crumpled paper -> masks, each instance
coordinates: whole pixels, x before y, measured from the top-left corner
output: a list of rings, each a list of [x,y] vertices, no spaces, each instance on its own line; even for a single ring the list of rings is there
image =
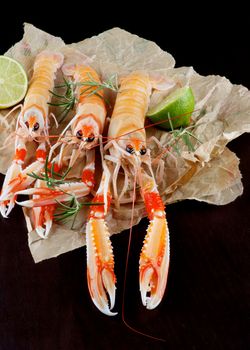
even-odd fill
[[[159,173],[160,169],[164,180],[158,181],[159,190],[165,203],[170,204],[174,202],[186,199],[193,199],[213,204],[222,205],[229,203],[242,194],[243,190],[239,168],[239,158],[226,147],[227,143],[245,132],[250,132],[250,93],[244,86],[231,84],[229,80],[223,77],[213,75],[205,77],[196,73],[192,67],[174,68],[175,62],[173,57],[168,53],[163,51],[154,43],[127,32],[119,28],[114,28],[98,35],[70,45],[66,45],[61,38],[55,37],[40,30],[29,24],[25,24],[23,39],[7,51],[6,55],[12,57],[22,63],[30,77],[35,56],[44,49],[61,51],[65,54],[66,60],[70,52],[77,50],[90,58],[91,64],[104,79],[116,73],[120,76],[135,70],[145,70],[152,74],[156,74],[174,79],[184,86],[189,85],[193,90],[196,103],[192,121],[195,126],[192,132],[201,142],[193,140],[195,151],[191,152],[182,144],[181,155],[164,152],[168,144],[169,134],[165,131],[154,128],[147,128],[147,138],[151,153],[156,180],[160,178]],[[68,226],[54,224],[49,238],[45,240],[41,239],[34,231],[30,231],[28,240],[31,253],[35,262],[41,261],[80,247],[85,244],[84,228],[86,221],[86,213],[78,216],[74,231]],[[6,118],[7,110],[0,112],[0,172],[4,174],[10,164],[14,150],[13,138],[9,141],[8,148],[3,147],[8,136],[14,131],[17,113]],[[112,204],[107,219],[108,226],[111,234],[118,233],[130,227],[131,213],[131,204],[122,204],[118,211]],[[134,225],[138,223],[146,214],[143,202],[139,199],[135,202]],[[164,92],[154,92],[151,101],[151,107],[165,97]],[[162,153],[160,160],[156,161]]]

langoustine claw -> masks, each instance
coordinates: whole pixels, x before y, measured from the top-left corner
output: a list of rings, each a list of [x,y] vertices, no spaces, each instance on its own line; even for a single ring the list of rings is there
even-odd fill
[[[139,266],[139,279],[141,296],[143,305],[147,307],[147,309],[153,309],[157,307],[161,301],[166,287],[169,266],[170,248],[168,227],[163,203],[156,186],[154,179],[146,177],[147,181],[143,184],[142,191],[142,196],[144,200],[149,219],[150,221],[144,241],[140,257]]]
[[[15,205],[16,199],[18,192],[23,190],[30,186],[35,180],[31,177],[27,175],[32,172],[36,174],[40,172],[44,166],[43,162],[39,160],[34,162],[23,170],[21,169],[21,165],[17,163],[13,162],[8,170],[6,175],[4,181],[0,197],[0,211],[3,217],[7,218],[9,214]]]
[[[93,202],[94,202],[100,205],[94,205],[90,207],[89,219],[87,223],[86,232],[87,262],[87,278],[89,291],[93,302],[98,309],[105,314],[111,316],[116,315],[116,313],[109,311],[114,307],[116,287],[115,288],[116,278],[114,272],[114,263],[113,252],[108,229],[105,220],[105,216],[110,205],[111,197],[109,190],[109,175],[106,170],[103,175],[101,183]],[[103,202],[103,206],[99,204]]]
[[[33,198],[25,201],[17,202],[17,204],[30,208],[34,207],[50,205],[54,204],[55,206],[59,202],[64,202],[69,200],[72,193],[77,198],[83,197],[89,194],[90,189],[86,184],[79,182],[72,182],[59,185],[58,184],[57,188],[39,187],[30,188],[25,190],[20,191],[15,194],[20,195],[33,195]]]

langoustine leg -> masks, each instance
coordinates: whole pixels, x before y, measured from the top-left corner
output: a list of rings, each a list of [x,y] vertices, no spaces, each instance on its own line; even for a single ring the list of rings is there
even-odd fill
[[[114,306],[115,302],[115,296],[116,286],[115,288],[116,279],[114,271],[114,261],[112,245],[110,240],[110,236],[105,219],[110,206],[111,199],[110,186],[110,173],[104,161],[103,163],[104,171],[99,188],[94,198],[93,202],[99,204],[91,206],[86,229],[87,268],[87,278],[89,291],[93,302],[100,311],[107,315],[112,316],[117,314],[110,311]]]

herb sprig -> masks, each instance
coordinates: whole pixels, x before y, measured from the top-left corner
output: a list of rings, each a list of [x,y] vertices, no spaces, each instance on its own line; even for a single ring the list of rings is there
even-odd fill
[[[77,98],[76,98],[73,86],[73,82],[72,82],[64,77],[63,76],[64,84],[59,86],[55,86],[55,88],[64,87],[66,91],[62,95],[50,90],[48,91],[57,99],[57,103],[48,103],[49,105],[58,107],[62,108],[62,110],[60,114],[60,118],[59,123],[63,121],[71,110],[73,110],[76,102],[77,102]]]
[[[81,93],[81,95],[89,91],[89,95],[88,93],[87,96],[95,95],[105,100],[108,105],[109,101],[99,93],[101,90],[108,89],[118,93],[118,81],[117,74],[111,75],[106,81],[100,82],[94,79],[94,77],[89,73],[87,73],[89,80],[82,82],[75,82],[68,80],[64,77],[63,78],[64,83],[60,85],[55,86],[55,89],[62,88],[66,89],[64,94],[58,94],[52,91],[49,92],[54,96],[57,101],[54,103],[49,103],[49,105],[58,107],[63,108],[59,122],[63,121],[71,110],[73,110],[75,105],[78,101],[75,92],[76,87],[81,86],[87,86]]]
[[[58,205],[57,211],[54,215],[56,221],[64,221],[73,216],[76,216],[83,206],[83,204],[78,201],[76,197],[72,195],[72,197],[70,201],[64,203],[57,201],[56,201],[59,206]]]
[[[200,143],[203,143],[189,130],[195,127],[191,126],[190,126],[186,128],[181,127],[178,129],[174,129],[173,126],[169,113],[168,115],[168,119],[171,129],[170,133],[172,137],[169,142],[167,146],[173,148],[180,157],[181,153],[179,143],[182,139],[182,141],[187,147],[189,152],[194,152],[195,150],[194,146],[191,140],[191,137]]]
[[[104,203],[83,202],[81,204],[75,196],[71,194],[72,197],[70,201],[64,203],[57,201],[58,207],[56,208],[56,212],[54,215],[55,221],[60,222],[67,222],[69,219],[73,218],[71,226],[71,229],[73,229],[77,215],[84,206],[99,205],[104,205]]]
[[[77,215],[84,206],[99,205],[105,205],[102,203],[84,202],[80,203],[74,193],[70,193],[63,190],[63,189],[59,186],[68,182],[65,179],[71,169],[70,166],[62,175],[54,171],[54,164],[53,162],[50,169],[48,166],[48,157],[46,158],[44,169],[44,173],[38,175],[33,172],[26,174],[31,177],[37,180],[41,180],[46,182],[48,188],[56,189],[64,193],[69,196],[69,200],[64,203],[60,201],[55,200],[58,205],[56,209],[56,213],[54,215],[55,221],[60,221],[65,222],[73,217],[71,228],[73,228]]]
[[[72,168],[70,167],[62,174],[60,174],[54,171],[54,164],[53,162],[50,169],[48,165],[48,157],[46,157],[44,169],[44,173],[42,173],[39,175],[38,175],[34,172],[26,174],[31,177],[32,177],[37,180],[38,179],[46,182],[48,188],[55,188],[55,187],[60,185],[66,183],[65,179],[68,174]]]

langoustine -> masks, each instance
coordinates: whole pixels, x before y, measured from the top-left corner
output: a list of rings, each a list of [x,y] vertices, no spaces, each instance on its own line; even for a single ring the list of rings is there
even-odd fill
[[[15,204],[16,199],[18,192],[25,189],[34,183],[35,179],[27,174],[31,173],[38,174],[43,169],[47,152],[46,147],[46,142],[48,142],[49,118],[49,108],[48,104],[52,98],[50,92],[54,87],[55,75],[57,71],[61,66],[64,58],[62,54],[58,52],[54,52],[42,51],[35,59],[32,78],[20,113],[17,119],[15,145],[15,155],[11,165],[8,169],[4,180],[0,198],[0,210],[3,217],[8,217]],[[39,144],[36,150],[36,160],[28,166],[23,169],[27,153],[26,143],[35,142]],[[40,221],[42,216],[42,225],[51,225],[52,217],[50,212],[45,213],[48,208],[39,208],[34,213],[36,223]],[[41,185],[38,182],[37,186]]]
[[[87,265],[88,286],[93,301],[99,310],[108,315],[115,315],[111,310],[115,302],[115,288],[114,259],[107,225],[105,220],[113,194],[114,203],[119,207],[119,203],[126,192],[131,176],[135,178],[140,187],[140,192],[143,199],[150,222],[141,252],[139,264],[139,279],[142,302],[148,309],[153,309],[161,302],[165,289],[167,280],[169,263],[169,234],[163,202],[159,194],[151,165],[150,153],[146,146],[145,117],[153,87],[158,83],[149,78],[148,74],[141,72],[134,72],[121,79],[120,85],[110,123],[108,133],[109,142],[104,148],[105,154],[103,164],[104,166],[102,180],[93,202],[105,202],[102,207],[93,205],[90,209],[89,219],[86,227]],[[119,169],[122,168],[124,173],[124,183],[120,191],[116,188]]]

